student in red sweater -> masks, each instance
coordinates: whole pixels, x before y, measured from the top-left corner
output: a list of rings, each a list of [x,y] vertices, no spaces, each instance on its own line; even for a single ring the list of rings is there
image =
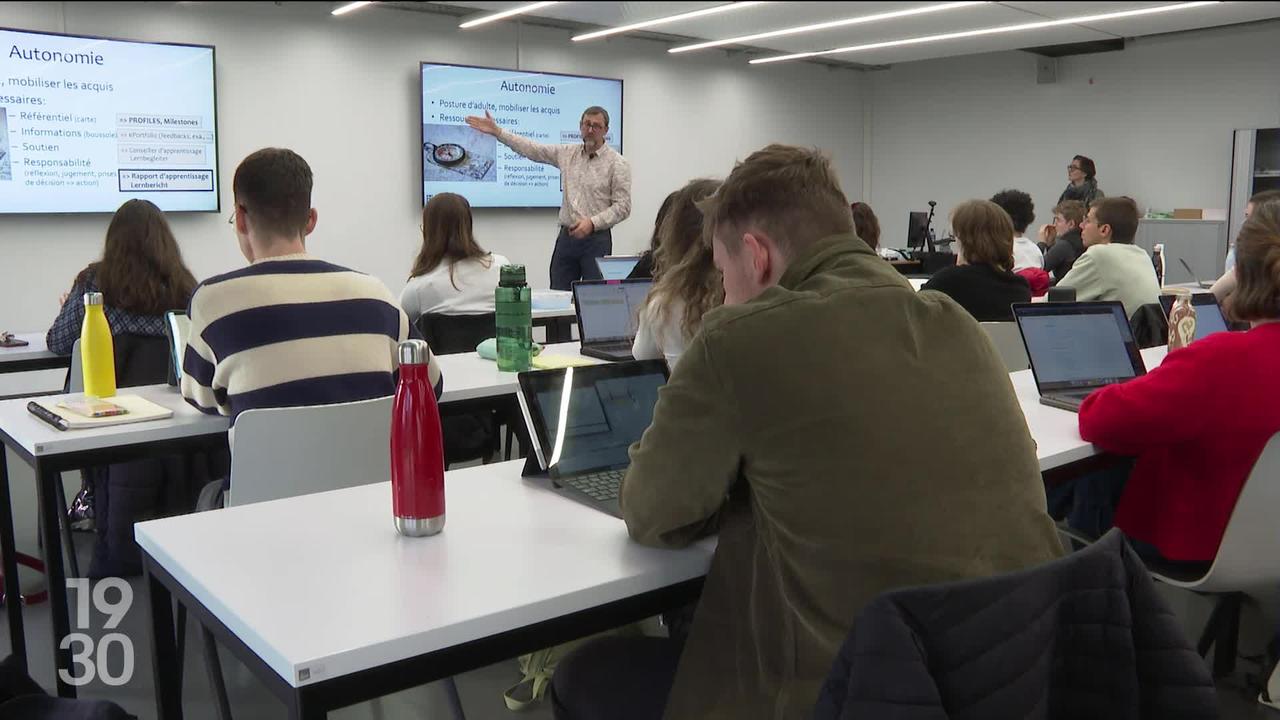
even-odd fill
[[[1079,413],[1080,436],[1113,453],[1137,457],[1115,513],[1114,524],[1134,540],[1152,546],[1168,561],[1212,562],[1243,484],[1266,443],[1280,428],[1280,375],[1274,370],[1280,362],[1280,260],[1280,201],[1260,205],[1242,228],[1237,241],[1237,270],[1236,313],[1253,325],[1248,332],[1214,334],[1170,353],[1158,368],[1130,382],[1105,388],[1086,398]]]

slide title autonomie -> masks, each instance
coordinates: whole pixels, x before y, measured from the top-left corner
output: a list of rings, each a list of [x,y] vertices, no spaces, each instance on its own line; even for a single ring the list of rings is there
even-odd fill
[[[8,57],[23,60],[46,62],[58,62],[68,64],[93,65],[100,66],[104,65],[104,56],[94,53],[65,53],[58,51],[50,51],[33,48],[23,50],[13,44]]]

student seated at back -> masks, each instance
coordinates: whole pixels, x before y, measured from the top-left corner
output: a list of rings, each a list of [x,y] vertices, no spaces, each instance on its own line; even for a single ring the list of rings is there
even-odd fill
[[[664,220],[670,209],[677,192],[672,192],[666,197],[661,205],[655,218],[654,225],[649,248],[642,253],[638,262],[629,274],[627,279],[646,279],[654,277],[654,259],[661,242],[660,231]]]
[[[702,214],[696,205],[716,191],[719,181],[702,179],[693,181],[676,193],[659,231],[660,239],[654,262],[654,282],[640,314],[638,331],[633,344],[633,355],[637,360],[665,358],[673,368],[685,347],[700,328],[703,315],[723,302],[723,293],[719,273],[715,267],[710,247],[703,242]]]
[[[1232,295],[1236,288],[1235,263],[1236,249],[1234,243],[1228,253],[1225,272],[1212,286],[1211,290],[1221,305],[1225,315],[1232,320],[1236,320],[1231,311]],[[1247,222],[1256,207],[1268,202],[1280,200],[1280,190],[1267,190],[1255,194],[1248,200],[1244,212],[1244,217]]]
[[[867,203],[859,201],[851,203],[851,213],[853,218],[855,234],[873,250],[878,250],[881,230],[877,217],[872,209]]]
[[[1026,237],[1026,230],[1034,219],[1034,205],[1030,195],[1020,190],[1006,189],[993,196],[990,200],[1008,213],[1013,224],[1015,235],[1013,242],[1013,269],[1015,273],[1030,269],[1042,270],[1044,263],[1043,253],[1036,243]]]
[[[960,204],[952,211],[950,219],[958,244],[956,265],[937,272],[921,289],[946,293],[979,321],[1011,321],[1013,317],[1011,307],[1013,303],[1031,302],[1031,290],[1026,279],[1012,272],[1014,227],[1008,214],[992,201],[970,200]]]
[[[233,181],[235,234],[250,266],[207,280],[196,289],[189,306],[190,326],[181,390],[188,402],[206,413],[235,416],[248,409],[334,404],[388,396],[394,394],[398,342],[410,337],[410,323],[389,290],[378,279],[313,257],[306,253],[305,240],[317,224],[317,211],[311,207],[312,172],[305,160],[290,150],[269,147],[251,154],[237,168]],[[429,374],[438,397],[443,384],[435,358],[429,357]]]
[[[1126,316],[1132,318],[1143,304],[1159,303],[1160,289],[1152,261],[1146,250],[1133,244],[1139,224],[1139,215],[1136,203],[1129,197],[1112,197],[1099,200],[1089,209],[1081,228],[1082,239],[1086,250],[1074,263],[1071,270],[1058,283],[1058,287],[1075,288],[1078,301],[1119,301],[1123,303]]]
[[[125,202],[115,213],[107,229],[102,258],[90,264],[77,275],[69,292],[63,296],[60,313],[47,333],[46,342],[50,351],[59,354],[70,354],[74,343],[80,337],[84,316],[84,293],[102,292],[106,317],[113,333],[165,337],[164,312],[186,308],[196,284],[195,278],[185,265],[178,245],[163,213],[148,200],[134,199]]]
[[[1054,207],[1054,224],[1043,226],[1040,231],[1040,246],[1044,251],[1044,268],[1051,276],[1054,282],[1060,281],[1069,272],[1077,258],[1085,252],[1080,227],[1086,216],[1087,210],[1082,202],[1074,200],[1064,200]]]
[[[506,257],[485,251],[474,238],[471,206],[463,196],[452,193],[440,193],[432,197],[422,211],[422,246],[408,282],[401,295],[401,305],[413,324],[424,314],[474,315],[495,312],[495,288],[499,285],[501,267],[510,263]]]
[[[1266,443],[1280,430],[1280,376],[1275,371],[1280,359],[1280,224],[1280,199],[1257,206],[1237,239],[1235,313],[1253,325],[1244,333],[1216,333],[1168,354],[1160,366],[1135,380],[1101,389],[1084,400],[1079,415],[1080,435],[1108,452],[1137,457],[1116,509],[1114,524],[1144,548],[1172,561],[1212,562],[1241,489]]]

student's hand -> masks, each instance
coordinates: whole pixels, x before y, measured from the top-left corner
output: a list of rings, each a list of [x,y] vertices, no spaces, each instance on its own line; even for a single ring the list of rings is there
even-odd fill
[[[469,127],[480,132],[491,135],[496,135],[499,131],[499,126],[486,109],[484,117],[472,116],[465,117],[465,121]]]
[[[1055,226],[1051,224],[1041,226],[1039,233],[1039,238],[1040,242],[1044,243],[1048,246],[1052,246],[1056,239],[1056,230]]]
[[[569,230],[569,234],[576,239],[582,239],[592,234],[595,230],[593,222],[588,218],[582,218]]]

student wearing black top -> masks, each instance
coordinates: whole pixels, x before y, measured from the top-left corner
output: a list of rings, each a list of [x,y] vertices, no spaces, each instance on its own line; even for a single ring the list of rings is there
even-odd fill
[[[1013,224],[1008,214],[995,203],[984,200],[971,200],[960,204],[951,213],[950,222],[958,243],[956,266],[940,270],[921,289],[946,293],[979,321],[1013,321],[1011,304],[1031,302],[1031,290],[1026,280],[1013,272]]]
[[[1054,209],[1054,224],[1041,227],[1040,236],[1041,242],[1045,244],[1044,267],[1055,284],[1070,271],[1075,261],[1085,250],[1080,227],[1087,213],[1087,209],[1081,201],[1067,200],[1059,203]]]
[[[649,249],[643,252],[639,261],[629,274],[627,279],[648,279],[654,277],[654,257],[660,242],[660,236],[659,231],[666,216],[669,212],[678,191],[670,193],[662,203],[655,219],[654,228]]]

